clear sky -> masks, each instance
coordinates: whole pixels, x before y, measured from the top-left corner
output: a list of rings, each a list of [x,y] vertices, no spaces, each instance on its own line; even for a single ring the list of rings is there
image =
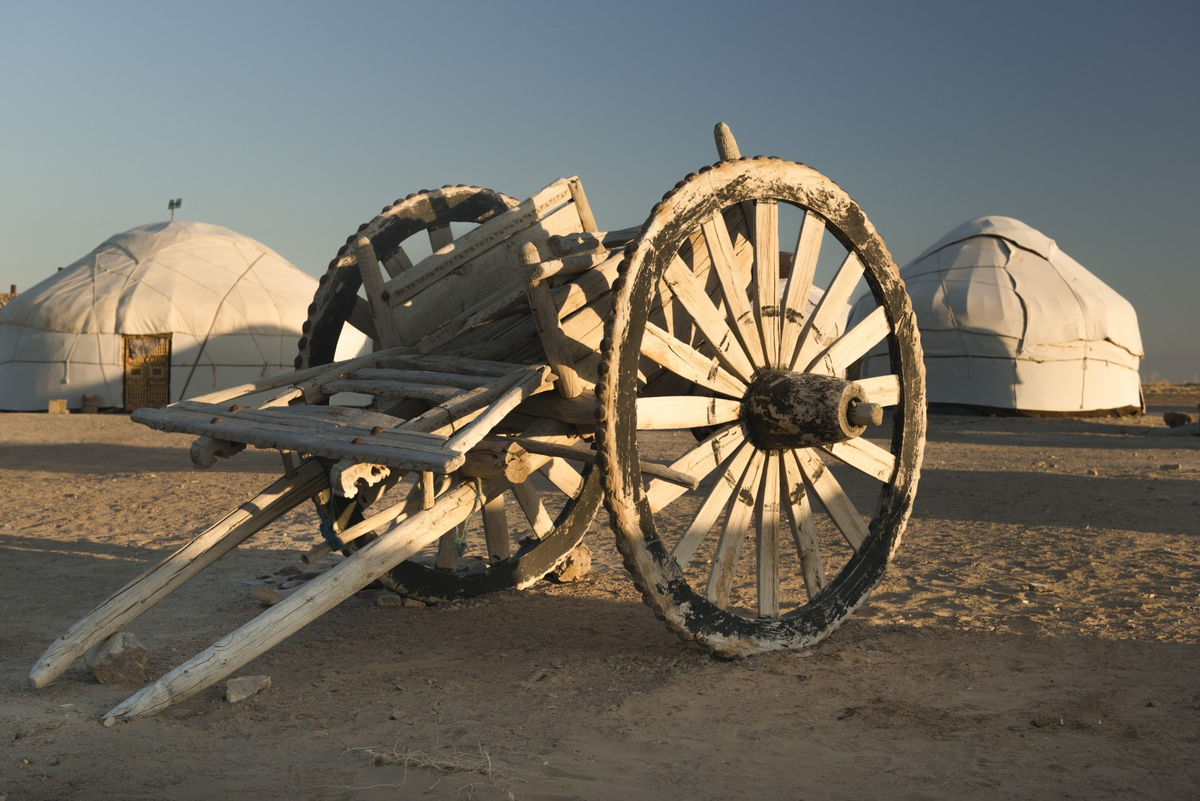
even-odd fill
[[[1012,216],[1042,231],[1136,306],[1147,356],[1142,376],[1194,382],[1200,375],[1200,263],[1193,237],[1200,215],[1200,5],[1190,2],[727,2],[234,2],[0,2],[0,290],[27,288],[120,231],[167,218],[167,199],[183,197],[180,217],[223,225],[261,241],[315,277],[349,234],[397,197],[450,182],[486,186],[523,198],[560,176],[580,175],[602,229],[640,225],[656,200],[682,177],[716,158],[711,131],[717,121],[730,123],[743,152],[805,161],[833,178],[861,204],[902,266],[954,226],[985,213]]]

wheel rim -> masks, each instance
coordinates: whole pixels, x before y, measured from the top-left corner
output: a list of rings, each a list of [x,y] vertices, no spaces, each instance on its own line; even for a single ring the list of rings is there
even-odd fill
[[[915,495],[924,437],[924,380],[915,320],[894,261],[862,211],[832,182],[803,165],[771,159],[745,159],[717,164],[683,180],[655,209],[626,253],[603,349],[599,388],[599,448],[608,504],[621,551],[647,602],[671,627],[725,654],[736,655],[811,644],[823,638],[868,597],[898,545]],[[854,385],[890,409],[891,437],[880,446],[861,436],[815,445],[783,440],[756,441],[769,426],[755,400],[768,374],[839,375],[872,346],[886,339],[892,362],[891,376]],[[635,467],[639,459],[662,460],[705,481],[691,493],[656,481],[645,485]],[[865,323],[843,333],[831,326],[861,279],[880,307]],[[782,276],[778,264],[780,207],[800,216],[795,259]],[[845,253],[815,308],[806,302],[821,253],[832,245]],[[856,483],[869,474],[876,498],[869,523],[863,520],[864,502],[841,487],[847,470]],[[656,446],[662,427],[711,431],[704,441]]]
[[[380,580],[384,585],[405,595],[436,602],[531,585],[564,562],[582,539],[600,503],[600,476],[588,465],[572,465],[563,459],[535,457],[541,468],[519,484],[479,481],[480,503],[465,527],[445,534],[441,543],[398,565]],[[415,193],[397,201],[347,239],[322,278],[305,323],[296,363],[298,369],[332,362],[344,324],[355,325],[369,335],[374,324],[362,317],[366,302],[357,296],[362,282],[353,253],[353,244],[361,235],[371,239],[381,270],[418,260],[418,253],[438,250],[454,240],[449,225],[465,228],[480,225],[518,205],[516,200],[488,189],[462,185]],[[380,502],[378,490],[363,492],[350,501],[336,496],[317,506],[324,521],[339,531],[362,520],[366,509]],[[388,500],[422,493],[418,477],[411,475],[387,482],[385,489]],[[349,544],[350,553],[374,538],[370,534]],[[407,313],[421,308],[421,295],[417,295]]]

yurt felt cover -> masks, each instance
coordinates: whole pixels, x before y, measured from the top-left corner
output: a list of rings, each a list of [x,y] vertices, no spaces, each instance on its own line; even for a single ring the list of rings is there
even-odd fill
[[[197,222],[173,221],[142,226],[110,238],[91,253],[14,298],[0,312],[0,411],[45,411],[50,398],[66,398],[69,408],[79,408],[84,394],[99,395],[101,407],[123,407],[123,336],[171,334],[170,401],[292,370],[305,313],[318,283],[263,244],[222,227]]]
[[[928,402],[1028,414],[1081,414],[1134,413],[1144,410],[1138,369],[1143,352],[1135,311],[1131,304],[1063,251],[1047,236],[1013,218],[991,216],[974,219],[957,227],[901,270],[916,313],[927,373]],[[886,350],[877,347],[862,361],[861,375],[867,377],[890,372]],[[855,305],[851,325],[872,310],[868,296]]]

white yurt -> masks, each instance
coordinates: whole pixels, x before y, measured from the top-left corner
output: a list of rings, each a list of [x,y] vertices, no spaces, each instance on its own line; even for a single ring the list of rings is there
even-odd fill
[[[292,370],[301,331],[317,282],[261,243],[222,227],[198,222],[172,221],[143,226],[111,237],[86,256],[15,297],[0,312],[0,411],[46,411],[50,399],[65,399],[69,408],[80,409],[84,395],[98,396],[98,407],[125,409],[159,405]]]
[[[988,215],[959,225],[901,270],[917,316],[927,375],[927,397],[930,404],[974,408],[985,412],[1032,415],[1086,415],[1143,413],[1139,368],[1143,350],[1135,311],[1130,303],[1060,249],[1051,238],[1015,219]],[[867,377],[889,372],[887,351],[877,347],[862,360],[861,375]],[[871,311],[870,298],[860,298],[854,309],[851,324]]]

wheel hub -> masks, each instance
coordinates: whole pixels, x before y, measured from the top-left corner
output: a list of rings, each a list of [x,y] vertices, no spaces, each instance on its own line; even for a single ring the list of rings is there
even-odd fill
[[[854,438],[864,434],[868,422],[878,424],[877,415],[862,407],[869,407],[865,391],[856,383],[828,375],[770,370],[759,374],[751,384],[743,400],[743,416],[751,442],[762,450],[775,450],[831,444]]]

